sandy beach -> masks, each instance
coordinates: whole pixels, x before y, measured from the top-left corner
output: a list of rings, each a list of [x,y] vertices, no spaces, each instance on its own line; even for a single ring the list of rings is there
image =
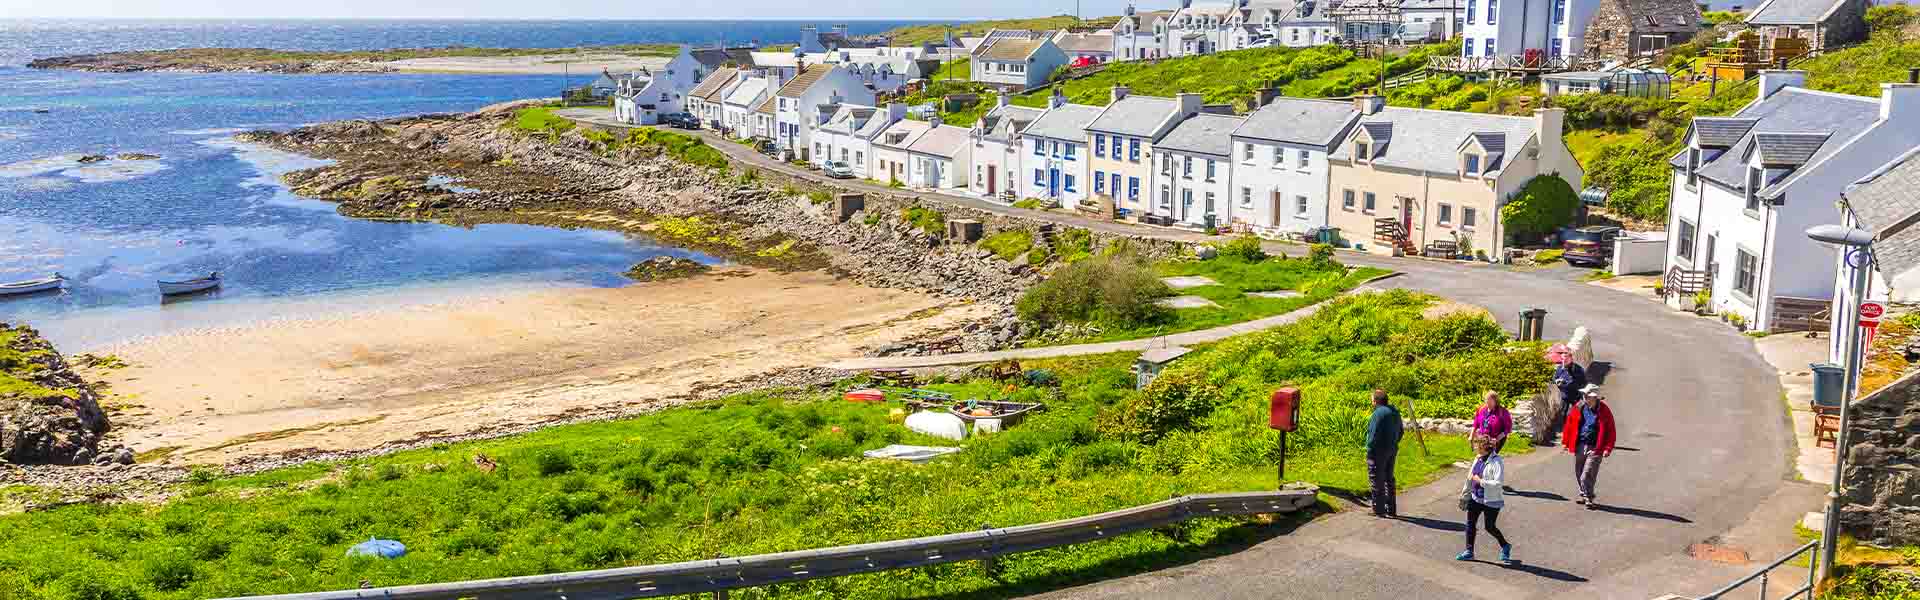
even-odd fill
[[[371,448],[386,442],[469,433],[506,425],[536,423],[609,407],[641,408],[669,404],[700,386],[817,363],[988,313],[986,308],[912,292],[864,287],[821,272],[787,273],[734,269],[696,278],[609,289],[556,289],[521,291],[449,302],[338,313],[311,319],[262,322],[239,327],[170,334],[99,349],[127,361],[129,368],[89,373],[111,385],[109,401],[129,405],[116,418],[117,437],[152,460],[174,463],[220,463],[239,457],[309,449],[348,450]]]

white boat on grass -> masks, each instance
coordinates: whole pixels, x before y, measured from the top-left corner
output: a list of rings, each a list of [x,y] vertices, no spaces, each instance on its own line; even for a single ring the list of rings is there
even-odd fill
[[[218,287],[222,282],[219,272],[213,272],[205,277],[180,281],[158,281],[157,286],[162,296],[187,294],[209,290]]]
[[[0,283],[0,296],[9,296],[30,294],[60,289],[67,278],[55,272],[52,276],[40,279],[8,283]]]

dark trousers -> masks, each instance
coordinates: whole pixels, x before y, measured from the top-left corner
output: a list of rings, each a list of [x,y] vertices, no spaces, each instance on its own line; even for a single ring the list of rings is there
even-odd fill
[[[1550,443],[1557,439],[1573,405],[1581,400],[1582,394],[1578,392],[1568,393],[1563,392],[1561,401],[1554,407],[1554,415],[1550,422],[1553,426],[1546,428],[1546,438],[1545,442]]]
[[[1397,453],[1386,453],[1379,455],[1370,455],[1367,460],[1368,468],[1368,475],[1371,485],[1371,499],[1374,513],[1388,516],[1397,515],[1397,496],[1394,472]]]
[[[1466,549],[1470,551],[1474,550],[1479,520],[1484,514],[1485,529],[1503,548],[1509,544],[1497,526],[1497,520],[1501,509],[1487,506],[1477,501],[1469,500],[1466,515]]]

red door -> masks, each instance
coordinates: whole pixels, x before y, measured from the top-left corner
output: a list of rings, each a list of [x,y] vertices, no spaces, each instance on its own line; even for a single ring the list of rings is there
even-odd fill
[[[987,188],[988,196],[995,196],[997,189],[997,165],[987,165]]]

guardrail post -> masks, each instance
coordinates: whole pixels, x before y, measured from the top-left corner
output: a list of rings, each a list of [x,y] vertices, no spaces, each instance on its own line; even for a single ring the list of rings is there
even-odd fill
[[[728,596],[728,590],[722,589],[714,591],[714,600],[727,600]],[[716,553],[715,560],[727,558],[727,555],[723,553]]]
[[[990,535],[989,540],[988,554],[982,561],[983,566],[989,577],[998,580],[1000,571],[998,559],[1000,551],[1000,543],[997,537]],[[992,529],[991,525],[983,523],[980,529],[983,531],[988,531]]]

